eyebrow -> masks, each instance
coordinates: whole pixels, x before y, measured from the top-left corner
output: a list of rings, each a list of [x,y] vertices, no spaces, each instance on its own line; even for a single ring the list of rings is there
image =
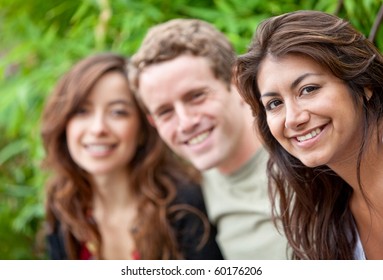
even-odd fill
[[[312,75],[318,76],[321,74],[309,73],[305,73],[297,78],[292,82],[290,86],[290,90],[292,90],[298,86],[303,80],[309,76],[314,76]],[[273,92],[266,92],[260,96],[260,100],[265,97],[272,97],[277,96],[280,94]]]
[[[108,106],[118,105],[120,104],[125,105],[131,107],[129,106],[135,107],[134,103],[130,100],[118,99],[119,100],[114,100],[108,103]]]
[[[182,97],[183,101],[185,99],[187,99],[192,95],[196,93],[205,92],[209,91],[209,87],[207,86],[199,86],[201,87],[193,88],[184,93]]]
[[[297,87],[299,83],[307,77],[313,75],[317,75],[313,73],[306,73],[300,76],[296,79],[293,82],[290,86],[290,88],[291,90]]]

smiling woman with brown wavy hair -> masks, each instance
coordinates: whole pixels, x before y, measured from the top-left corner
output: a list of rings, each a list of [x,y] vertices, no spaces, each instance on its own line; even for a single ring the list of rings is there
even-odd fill
[[[217,259],[223,258],[215,242],[215,229],[211,228],[205,216],[205,209],[199,184],[198,174],[189,166],[178,160],[163,143],[138,106],[128,87],[125,58],[117,54],[105,53],[87,57],[75,64],[63,77],[56,86],[45,107],[42,118],[42,137],[46,155],[44,166],[51,171],[51,177],[46,187],[46,211],[48,230],[48,250],[51,258],[58,259]]]
[[[333,15],[317,11],[296,11],[267,19],[259,25],[248,51],[239,57],[237,64],[237,84],[244,99],[251,105],[257,127],[270,154],[268,165],[269,186],[274,198],[274,210],[280,213],[286,235],[293,249],[294,259],[383,259],[383,67],[383,57],[379,50],[348,22]]]

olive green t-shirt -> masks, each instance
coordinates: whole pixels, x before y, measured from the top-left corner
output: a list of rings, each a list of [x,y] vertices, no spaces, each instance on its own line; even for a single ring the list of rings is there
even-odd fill
[[[238,170],[232,174],[228,175],[221,174],[217,169],[212,169],[204,172],[203,192],[209,218],[212,224],[216,226],[218,231],[217,240],[225,259],[237,260],[244,259],[252,260],[257,259],[269,260],[274,259],[280,260],[287,259],[287,240],[276,228],[271,219],[271,203],[268,195],[267,186],[266,166],[268,158],[267,152],[261,147],[257,152],[248,162]]]

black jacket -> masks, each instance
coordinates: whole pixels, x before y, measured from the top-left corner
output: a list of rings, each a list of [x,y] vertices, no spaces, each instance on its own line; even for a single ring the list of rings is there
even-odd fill
[[[210,229],[209,239],[199,251],[197,248],[204,233],[204,228],[201,219],[195,214],[187,212],[184,216],[183,214],[180,219],[171,219],[171,223],[177,236],[178,243],[181,251],[185,259],[190,260],[222,260],[223,258],[215,239],[216,235],[216,229],[211,224]],[[179,184],[177,195],[172,205],[185,204],[193,206],[206,215],[206,210],[202,194],[200,187],[192,184]],[[48,235],[47,238],[48,252],[49,258],[63,260],[67,258],[63,236],[60,229],[60,224],[58,223],[54,232]]]

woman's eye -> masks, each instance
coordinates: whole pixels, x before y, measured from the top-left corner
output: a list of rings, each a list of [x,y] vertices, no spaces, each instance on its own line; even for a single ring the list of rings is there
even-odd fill
[[[318,89],[320,87],[314,86],[307,86],[303,88],[301,92],[302,95],[309,94]]]
[[[127,116],[128,114],[129,113],[125,110],[113,110],[112,113],[113,116]]]
[[[85,107],[81,107],[77,108],[74,112],[73,115],[82,116],[80,115],[85,115],[88,111]]]
[[[282,104],[282,101],[278,100],[272,100],[268,102],[265,106],[265,108],[267,111],[275,109],[277,107]]]

